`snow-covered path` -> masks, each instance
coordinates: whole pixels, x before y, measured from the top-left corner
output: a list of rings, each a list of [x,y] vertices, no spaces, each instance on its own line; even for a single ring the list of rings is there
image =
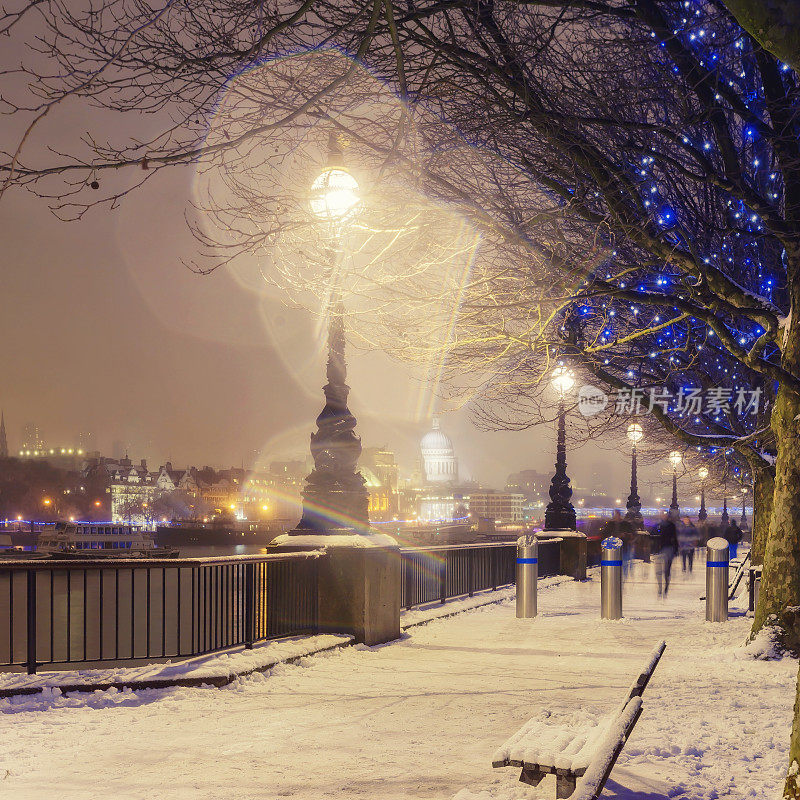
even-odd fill
[[[640,565],[626,588],[625,622],[599,621],[599,582],[569,583],[540,592],[540,618],[516,621],[512,601],[411,629],[404,641],[376,648],[345,648],[239,681],[224,689],[184,689],[13,699],[0,702],[0,796],[22,800],[110,798],[209,798],[314,798],[451,798],[464,788],[458,799],[554,797],[554,788],[547,779],[536,790],[518,783],[517,769],[492,770],[490,760],[495,749],[536,711],[545,708],[564,715],[610,710],[624,693],[658,639],[665,638],[669,646],[645,697],[645,710],[603,796],[644,800],[660,798],[776,797],[784,771],[797,666],[789,660],[770,662],[747,658],[740,647],[750,623],[740,616],[721,626],[703,623],[702,568],[686,578],[678,570],[668,600],[656,600],[648,565]]]

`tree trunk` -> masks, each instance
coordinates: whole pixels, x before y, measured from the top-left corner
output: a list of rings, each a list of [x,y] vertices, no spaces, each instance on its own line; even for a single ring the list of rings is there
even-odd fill
[[[773,509],[775,478],[775,471],[773,466],[757,468],[754,472],[752,547],[751,548],[751,564],[756,565],[762,565]]]
[[[783,384],[779,388],[771,416],[771,425],[777,445],[777,456],[775,466],[774,506],[764,553],[761,589],[751,632],[756,633],[766,625],[777,625],[781,630],[782,645],[795,652],[800,652],[800,616],[795,612],[800,604],[800,441],[798,423],[800,419],[800,394]],[[800,376],[800,280],[791,289],[790,313],[782,349],[782,363],[787,372]]]
[[[789,755],[789,768],[785,784],[783,796],[788,800],[800,800],[800,671],[798,676],[794,709],[794,715],[791,735]]]
[[[781,60],[789,64],[796,70],[800,71],[800,9],[796,0],[724,0],[725,4],[743,28],[749,32],[763,47]]]

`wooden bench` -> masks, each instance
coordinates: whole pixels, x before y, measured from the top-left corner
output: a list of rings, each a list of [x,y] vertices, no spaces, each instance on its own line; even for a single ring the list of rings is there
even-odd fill
[[[492,764],[495,768],[511,766],[521,768],[520,781],[536,787],[548,773],[556,776],[556,799],[571,798],[575,800],[596,800],[603,788],[621,751],[630,735],[642,711],[642,696],[666,646],[663,640],[652,652],[645,669],[631,687],[624,701],[615,712],[595,720],[585,719],[574,724],[557,724],[551,718],[550,712],[544,712],[523,725],[494,755]]]

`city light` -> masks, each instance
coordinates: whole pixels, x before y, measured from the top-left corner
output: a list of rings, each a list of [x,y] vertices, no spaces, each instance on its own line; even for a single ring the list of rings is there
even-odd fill
[[[349,172],[339,167],[332,167],[324,170],[312,183],[310,195],[310,206],[312,211],[317,217],[332,222],[342,222],[356,213],[361,202],[358,192],[358,183]]]
[[[51,499],[47,498],[46,497],[43,501],[43,504],[46,506],[50,506],[52,503]]]
[[[100,507],[101,506],[101,502],[100,500],[96,500],[94,503],[95,508],[96,507]]]
[[[709,471],[706,467],[701,467],[698,471],[698,475],[701,480],[702,481],[703,481],[708,477]]]
[[[553,371],[552,378],[552,382],[554,387],[560,396],[564,396],[573,388],[575,381],[571,372],[565,367],[558,367]]]
[[[643,437],[643,430],[642,426],[638,423],[631,423],[627,429],[627,438],[635,444],[639,442]]]
[[[675,470],[681,464],[682,460],[682,456],[680,452],[676,451],[671,451],[669,455],[669,460]]]

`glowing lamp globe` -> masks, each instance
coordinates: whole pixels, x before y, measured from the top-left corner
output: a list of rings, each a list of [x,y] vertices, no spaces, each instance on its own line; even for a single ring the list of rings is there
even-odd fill
[[[702,467],[698,470],[698,474],[701,480],[702,481],[703,481],[707,478],[709,474],[709,470],[706,467]]]
[[[677,468],[680,464],[682,460],[681,452],[676,451],[672,451],[669,455],[669,460],[673,467],[673,468]]]
[[[627,438],[635,444],[639,442],[643,437],[643,430],[642,426],[638,423],[631,423],[627,429]]]
[[[310,206],[312,211],[318,218],[331,223],[342,223],[353,217],[357,213],[361,200],[358,192],[359,188],[356,180],[349,172],[338,167],[332,167],[326,169],[316,178],[311,187],[310,198]]]
[[[553,371],[552,382],[554,387],[560,396],[563,396],[571,390],[575,382],[571,372],[565,367],[558,367]]]

